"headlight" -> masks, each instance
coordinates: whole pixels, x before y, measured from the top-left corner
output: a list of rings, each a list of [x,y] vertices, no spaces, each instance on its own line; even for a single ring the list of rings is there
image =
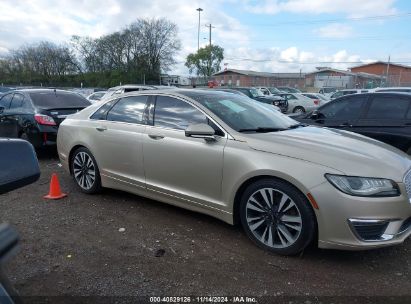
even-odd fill
[[[358,177],[326,174],[325,176],[330,183],[338,189],[343,192],[350,195],[357,196],[382,197],[386,197],[399,196],[400,192],[397,184],[393,181],[387,179],[377,178]]]

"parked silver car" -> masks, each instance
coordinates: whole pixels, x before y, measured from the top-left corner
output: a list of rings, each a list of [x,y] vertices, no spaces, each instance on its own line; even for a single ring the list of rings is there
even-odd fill
[[[293,113],[297,113],[299,114],[303,113],[310,112],[316,109],[320,106],[320,104],[314,100],[305,96],[300,93],[283,93],[278,95],[281,96],[287,99],[288,103],[288,109],[287,114]]]
[[[160,90],[131,93],[92,105],[84,110],[68,117],[60,126],[58,137],[58,155],[65,169],[71,173],[80,190],[86,193],[96,193],[103,187],[119,189],[216,217],[230,224],[241,223],[246,233],[258,246],[276,253],[288,255],[298,253],[315,239],[321,248],[347,249],[367,249],[402,243],[411,233],[411,159],[404,153],[390,146],[363,136],[343,131],[302,125],[275,110],[240,95],[225,92],[197,90]]]

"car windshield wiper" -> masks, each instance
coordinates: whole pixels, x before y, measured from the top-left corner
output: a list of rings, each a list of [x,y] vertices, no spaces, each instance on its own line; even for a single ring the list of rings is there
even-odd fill
[[[288,127],[287,129],[295,129],[300,127],[304,127],[307,125],[300,123],[296,124],[295,124]]]
[[[256,127],[258,128],[239,129],[238,132],[255,132],[259,133],[272,132],[288,130],[286,128],[282,128],[266,127]]]

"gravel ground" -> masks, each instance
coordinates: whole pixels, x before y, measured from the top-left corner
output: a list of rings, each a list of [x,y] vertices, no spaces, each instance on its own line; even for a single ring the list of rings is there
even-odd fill
[[[0,222],[9,222],[19,230],[21,237],[21,252],[5,267],[10,279],[23,297],[45,296],[42,301],[56,302],[54,296],[144,296],[136,299],[149,300],[148,296],[205,296],[209,295],[244,296],[256,296],[257,300],[288,299],[291,295],[307,304],[316,301],[337,303],[343,301],[364,303],[365,300],[387,302],[387,298],[374,296],[390,296],[391,302],[404,303],[411,300],[411,239],[399,246],[364,252],[346,252],[316,249],[314,245],[308,248],[301,257],[283,257],[266,253],[252,244],[239,227],[233,227],[208,216],[198,214],[134,195],[108,189],[98,195],[88,195],[80,193],[69,175],[60,168],[54,152],[39,156],[42,173],[40,180],[34,184],[0,197]],[[56,201],[49,201],[42,198],[48,191],[49,180],[52,172],[58,173],[61,185],[69,197]],[[26,298],[26,302],[33,302],[36,298]]]

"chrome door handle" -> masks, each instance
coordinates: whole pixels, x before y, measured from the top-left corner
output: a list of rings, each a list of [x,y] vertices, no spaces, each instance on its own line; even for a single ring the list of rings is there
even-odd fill
[[[105,127],[96,127],[96,131],[97,130],[101,132],[105,131],[108,129]]]
[[[157,140],[162,139],[166,136],[161,135],[151,134],[147,135],[151,138]]]

